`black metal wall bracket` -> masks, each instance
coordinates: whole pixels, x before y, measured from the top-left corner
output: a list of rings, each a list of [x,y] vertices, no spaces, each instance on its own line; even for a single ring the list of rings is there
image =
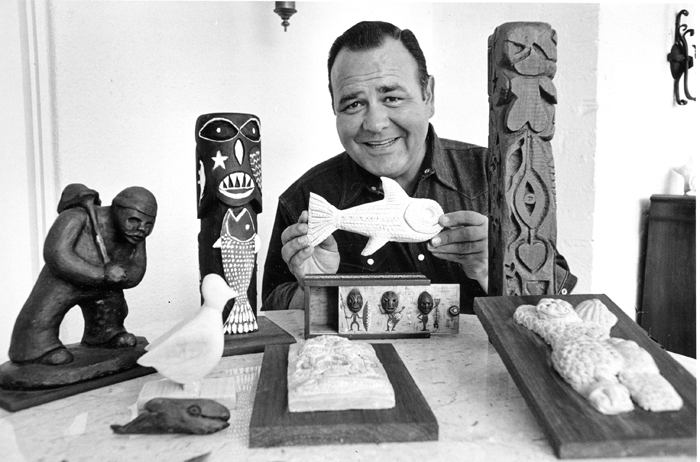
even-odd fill
[[[677,104],[682,105],[686,105],[688,101],[680,97],[679,90],[679,83],[682,76],[683,78],[685,97],[689,100],[696,101],[696,98],[690,95],[688,87],[688,72],[694,63],[693,57],[689,56],[688,44],[685,37],[688,34],[694,36],[694,29],[688,29],[687,24],[681,24],[681,17],[689,14],[687,10],[683,9],[678,14],[676,18],[675,29],[675,42],[667,58],[670,64],[671,71],[674,81],[674,94]],[[695,44],[692,48],[695,49]]]

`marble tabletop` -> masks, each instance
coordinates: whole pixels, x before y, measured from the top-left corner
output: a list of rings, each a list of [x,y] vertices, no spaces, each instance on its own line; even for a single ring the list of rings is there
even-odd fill
[[[436,416],[439,426],[439,440],[432,442],[299,446],[272,448],[247,448],[248,428],[263,353],[225,357],[209,377],[234,376],[237,382],[238,404],[230,419],[231,427],[214,434],[201,436],[177,435],[117,435],[112,432],[110,424],[126,424],[136,416],[136,400],[144,383],[163,378],[157,373],[13,413],[0,410],[0,459],[6,462],[61,461],[115,461],[184,462],[208,454],[207,461],[384,461],[446,461],[450,460],[541,462],[558,460],[539,425],[508,373],[496,350],[489,343],[486,334],[475,315],[460,315],[460,334],[431,337],[427,339],[403,339],[391,341]],[[299,311],[263,312],[271,320],[295,336],[299,340],[303,340],[303,313]],[[654,461],[691,461],[696,457],[655,458]],[[695,360],[680,358],[682,363],[695,374]],[[626,458],[625,461],[651,461],[653,458]]]

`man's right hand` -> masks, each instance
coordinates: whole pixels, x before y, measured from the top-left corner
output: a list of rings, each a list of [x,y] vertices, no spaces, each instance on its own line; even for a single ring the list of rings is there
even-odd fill
[[[127,276],[125,269],[120,265],[113,263],[107,263],[104,268],[104,277],[106,282],[115,284],[125,281]]]
[[[296,278],[300,288],[304,286],[304,275],[315,273],[334,274],[338,271],[340,260],[337,243],[332,235],[327,238],[315,248],[308,245],[308,212],[304,211],[300,216],[297,223],[286,228],[281,235],[282,243],[282,256],[290,271]]]

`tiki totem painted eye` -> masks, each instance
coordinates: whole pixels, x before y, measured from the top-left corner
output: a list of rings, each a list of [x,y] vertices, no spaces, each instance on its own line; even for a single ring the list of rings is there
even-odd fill
[[[424,314],[428,314],[433,309],[434,305],[433,297],[427,291],[423,291],[419,296],[417,301],[419,311]]]
[[[397,309],[399,302],[399,297],[397,293],[393,291],[384,292],[381,298],[381,305],[384,311],[388,313],[393,313]]]
[[[359,312],[363,305],[363,298],[361,292],[357,288],[353,288],[349,293],[347,297],[347,305],[349,309],[353,312]]]

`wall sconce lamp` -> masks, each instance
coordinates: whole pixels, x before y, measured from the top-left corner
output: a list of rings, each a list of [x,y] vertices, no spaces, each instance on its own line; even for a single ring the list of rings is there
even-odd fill
[[[686,34],[694,36],[694,29],[688,29],[687,24],[681,24],[681,16],[688,16],[688,11],[684,9],[677,14],[675,28],[675,42],[667,58],[670,63],[671,72],[674,79],[674,93],[677,104],[682,105],[686,105],[688,101],[680,98],[679,91],[679,81],[683,76],[685,97],[689,100],[696,101],[696,99],[690,95],[688,88],[688,71],[693,65],[693,57],[689,56],[688,44],[685,37]],[[693,45],[694,50],[696,45]]]
[[[284,30],[286,33],[287,28],[290,24],[288,20],[289,20],[292,15],[298,11],[295,8],[295,2],[281,1],[275,1],[275,7],[274,12],[280,16],[283,21],[281,24],[284,26]]]

